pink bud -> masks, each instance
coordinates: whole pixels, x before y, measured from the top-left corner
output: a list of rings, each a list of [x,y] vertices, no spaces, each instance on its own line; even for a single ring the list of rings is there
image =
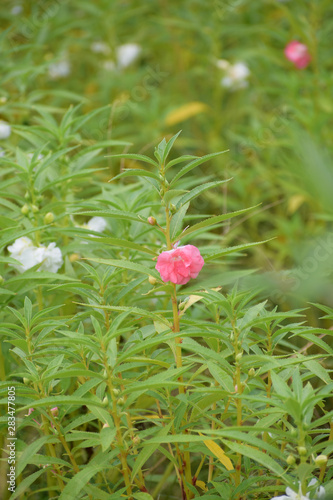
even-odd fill
[[[311,57],[308,51],[307,46],[295,40],[289,43],[285,48],[284,52],[287,59],[294,63],[295,66],[299,69],[303,69],[308,66],[311,60]]]
[[[150,216],[149,218],[148,216],[148,223],[151,225],[156,225],[156,219],[154,217]]]
[[[58,417],[58,407],[55,407],[51,409],[51,411],[52,415],[56,417],[57,415]]]
[[[34,408],[29,408],[28,413],[26,416],[30,416],[31,414],[34,410]]]
[[[159,256],[155,267],[160,274],[163,281],[166,282],[171,281],[172,283],[184,285],[191,279],[196,278],[204,265],[204,260],[201,255],[199,249],[192,245],[185,245],[172,250],[162,252]]]

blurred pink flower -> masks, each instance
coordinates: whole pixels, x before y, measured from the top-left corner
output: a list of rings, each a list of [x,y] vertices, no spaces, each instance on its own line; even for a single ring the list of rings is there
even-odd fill
[[[311,57],[308,51],[307,46],[295,40],[289,43],[285,48],[284,52],[287,59],[294,63],[295,66],[299,69],[303,69],[308,66],[311,60]]]
[[[159,256],[155,267],[160,274],[163,281],[166,282],[171,281],[172,283],[184,285],[192,278],[196,278],[204,265],[204,261],[198,249],[192,245],[185,245],[171,250],[162,252]]]

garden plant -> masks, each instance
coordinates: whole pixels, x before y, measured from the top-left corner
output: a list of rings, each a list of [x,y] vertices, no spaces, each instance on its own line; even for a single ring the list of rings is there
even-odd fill
[[[329,39],[333,27],[331,2],[246,1],[183,2],[58,0],[54,2],[5,2],[2,15],[0,97],[0,354],[1,428],[0,499],[172,500],[333,500],[332,353],[333,286],[332,273],[333,237],[332,232],[331,71]]]

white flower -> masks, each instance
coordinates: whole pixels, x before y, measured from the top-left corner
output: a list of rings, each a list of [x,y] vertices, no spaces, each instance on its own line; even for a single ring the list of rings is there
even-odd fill
[[[11,10],[11,14],[15,16],[21,14],[23,10],[23,9],[22,5],[18,5],[20,4],[13,6],[13,8]]]
[[[0,139],[6,139],[10,137],[11,133],[11,129],[10,125],[6,122],[4,121],[0,121]]]
[[[309,498],[310,493],[309,490],[306,494],[306,496],[303,495],[301,491],[301,487],[299,487],[299,492],[295,492],[288,487],[286,489],[286,495],[283,495],[278,497],[274,497],[270,500],[310,500],[310,496]],[[325,492],[325,491],[324,487],[320,486],[320,487],[316,489],[315,494],[313,498],[316,499],[320,500],[318,499],[324,498]],[[312,479],[309,483],[308,487],[314,486],[317,482],[317,480],[316,479]]]
[[[55,62],[49,65],[49,75],[51,79],[58,79],[67,77],[70,73],[71,72],[71,68],[70,64],[68,60],[64,59],[64,60],[57,62]]]
[[[63,260],[61,251],[57,246],[56,248],[56,243],[52,242],[46,247],[42,245],[36,249],[38,261],[42,263],[38,270],[46,271],[56,273],[63,263]]]
[[[107,71],[114,71],[116,69],[116,65],[114,61],[112,60],[105,60],[103,64],[103,68]]]
[[[90,47],[92,51],[92,52],[106,54],[110,53],[110,49],[108,45],[106,43],[98,41],[96,41],[92,43]]]
[[[227,61],[222,60],[218,61],[218,66],[226,71],[226,76],[222,78],[221,82],[221,86],[235,90],[247,87],[248,83],[247,79],[250,74],[250,71],[246,64],[242,62],[237,62],[232,65],[226,65]]]
[[[129,43],[120,46],[116,48],[117,63],[120,68],[124,68],[130,65],[137,58],[141,51],[141,47],[138,45],[134,43]]]
[[[85,227],[93,231],[101,233],[104,231],[107,225],[107,223],[105,219],[101,217],[97,217],[97,216],[89,220]]]
[[[20,262],[20,265],[13,265],[18,271],[23,272],[39,264],[41,264],[37,271],[47,271],[56,273],[63,263],[61,250],[57,248],[55,243],[50,243],[46,248],[43,244],[37,247],[33,245],[33,242],[27,237],[23,237],[16,239],[13,245],[8,246],[8,250],[13,258]]]

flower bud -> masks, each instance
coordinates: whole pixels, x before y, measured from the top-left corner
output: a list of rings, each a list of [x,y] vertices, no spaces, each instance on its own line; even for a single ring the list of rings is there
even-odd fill
[[[303,446],[299,446],[297,449],[300,456],[305,456],[307,453],[307,449]]]
[[[33,213],[37,213],[39,210],[39,209],[36,205],[32,205],[31,208]]]
[[[244,352],[241,352],[237,353],[236,357],[236,361],[240,361],[242,359],[243,353]]]
[[[287,464],[291,466],[295,464],[296,462],[296,460],[294,456],[293,455],[289,455],[286,460]]]
[[[108,399],[106,395],[105,397],[104,397],[102,402],[103,406],[106,406],[104,407],[108,406]]]
[[[248,376],[249,378],[253,378],[255,376],[255,372],[256,373],[254,368],[252,368],[254,367],[250,368],[248,372]]]
[[[154,286],[155,284],[156,286],[157,281],[158,280],[154,277],[150,275],[149,276],[148,280],[150,284]]]
[[[172,214],[175,214],[177,210],[175,205],[171,203],[169,206],[170,210]]]
[[[122,397],[120,397],[117,401],[118,405],[120,406],[124,406],[125,402],[125,399]]]
[[[27,385],[30,383],[30,380],[25,377],[23,378],[23,382],[26,386]]]
[[[290,435],[293,437],[296,437],[298,434],[298,432],[296,428],[292,427],[290,431]]]
[[[120,391],[118,389],[114,388],[112,390],[113,394],[117,397],[119,395]]]
[[[71,263],[76,261],[80,259],[80,255],[76,253],[74,253],[69,256],[69,260]]]
[[[26,204],[24,204],[21,209],[21,213],[24,215],[27,215],[29,211],[29,206]]]
[[[51,412],[54,417],[57,417],[59,413],[58,407],[55,407],[51,409]]]
[[[105,423],[102,428],[105,429],[105,428],[109,428],[110,427],[108,423]]]
[[[139,445],[141,441],[140,437],[138,436],[134,436],[132,441],[135,446]]]
[[[154,226],[155,224],[156,226],[156,221],[155,217],[150,216],[149,218],[148,216],[148,222],[149,224]]]
[[[3,276],[0,275],[0,285],[4,283],[5,280],[4,280]]]
[[[30,193],[27,191],[25,194],[24,198],[27,200],[30,200]]]
[[[52,212],[48,212],[44,217],[44,224],[51,224],[54,220],[54,214]]]
[[[327,464],[328,458],[328,456],[326,455],[318,455],[315,460],[315,464],[319,467],[321,467]]]

